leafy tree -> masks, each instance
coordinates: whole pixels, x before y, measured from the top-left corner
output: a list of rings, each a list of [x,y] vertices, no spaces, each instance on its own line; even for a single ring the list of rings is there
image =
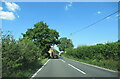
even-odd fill
[[[27,70],[32,70],[39,65],[41,65],[41,63],[40,63],[42,58],[40,57],[42,57],[40,53],[42,51],[32,42],[34,41],[32,41],[27,38],[20,39],[17,41],[15,40],[11,34],[12,33],[7,33],[9,34],[2,35],[2,76],[5,77],[17,77],[22,76],[26,77],[24,76],[28,77],[28,75],[24,74],[25,69],[26,70],[29,71]]]
[[[3,73],[2,71],[3,76],[10,76],[11,75],[11,71],[15,71],[17,67],[21,66],[22,65],[18,63],[19,59],[19,55],[17,51],[15,50],[19,48],[18,47],[16,41],[14,40],[12,34],[11,36],[9,32],[7,35],[3,35],[2,38],[2,67]]]
[[[32,40],[42,51],[42,55],[46,54],[46,53],[49,49],[51,45],[59,44],[58,37],[59,37],[59,33],[55,30],[49,28],[47,24],[42,21],[40,22],[38,22],[38,23],[34,25],[34,28],[28,29],[26,33],[22,35],[24,36],[22,37],[26,37]]]
[[[60,51],[65,51],[65,49],[69,48],[73,48],[74,47],[72,41],[71,40],[66,38],[65,36],[64,38],[60,38],[60,40],[59,38],[60,44],[57,45]]]
[[[41,55],[41,51],[33,42],[32,40],[31,42],[31,40],[27,38],[22,38],[24,39],[20,39],[18,42],[18,49],[19,47],[18,51],[20,52],[21,59],[20,63],[22,63],[22,67],[21,65],[22,69],[26,69],[33,65],[34,62],[34,66],[36,62],[37,64],[38,58],[43,57]],[[39,59],[39,61],[40,61],[40,60]]]

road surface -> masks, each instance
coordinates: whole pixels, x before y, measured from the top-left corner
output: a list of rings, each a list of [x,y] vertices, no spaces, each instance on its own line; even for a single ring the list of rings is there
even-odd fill
[[[90,77],[109,77],[109,79],[118,79],[120,78],[116,78],[114,77],[118,77],[118,73],[114,71],[109,70],[102,68],[97,67],[89,65],[90,64],[86,64],[72,60],[70,59],[65,58],[61,59],[49,59],[37,72],[33,75],[31,79],[35,77],[87,77],[85,78]]]

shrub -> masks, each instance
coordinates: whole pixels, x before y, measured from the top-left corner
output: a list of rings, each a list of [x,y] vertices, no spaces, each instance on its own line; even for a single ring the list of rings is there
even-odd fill
[[[108,68],[110,68],[115,70],[119,69],[117,70],[120,70],[119,68],[118,61],[120,61],[120,60],[119,56],[120,57],[119,53],[120,53],[118,45],[119,46],[120,46],[120,42],[114,42],[110,43],[104,44],[99,44],[91,46],[80,46],[76,48],[77,49],[71,48],[66,50],[67,54],[66,52],[65,56],[72,56],[72,57],[87,61],[89,60],[88,64],[89,63],[90,63],[101,66]]]
[[[3,71],[2,73],[3,77],[9,77],[24,76],[29,74],[27,73],[26,72],[26,71],[34,69],[37,65],[41,64],[42,63],[38,63],[42,61],[37,59],[39,58],[40,60],[42,56],[41,55],[41,51],[32,41],[27,38],[21,39],[17,41],[16,41],[10,33],[7,34],[2,36],[2,71]],[[24,71],[24,75],[23,73]],[[13,72],[15,73],[12,73]]]

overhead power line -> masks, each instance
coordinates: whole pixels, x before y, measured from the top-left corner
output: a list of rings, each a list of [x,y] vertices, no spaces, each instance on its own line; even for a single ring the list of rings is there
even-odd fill
[[[105,17],[89,25],[80,29],[80,30],[74,32],[71,34],[74,34],[81,31],[86,29],[98,23],[111,16],[119,12],[120,10],[119,10],[117,11],[116,11]]]

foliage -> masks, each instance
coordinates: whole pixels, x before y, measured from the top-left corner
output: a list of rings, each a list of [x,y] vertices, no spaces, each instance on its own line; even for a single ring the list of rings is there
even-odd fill
[[[34,41],[32,41],[27,38],[21,39],[18,41],[16,41],[10,33],[7,34],[2,36],[2,73],[3,77],[14,77],[25,76],[23,77],[27,76],[27,77],[31,74],[30,71],[31,71],[35,68],[33,67],[38,67],[36,66],[41,65],[41,60],[38,60],[38,58],[41,58],[41,53],[40,55],[41,50],[32,42]],[[22,72],[27,72],[25,71],[29,71],[29,74],[26,74]]]
[[[80,60],[89,61],[89,63],[105,67],[116,70],[118,70],[116,69],[120,70],[119,67],[119,65],[117,64],[120,59],[119,57],[120,57],[119,53],[120,53],[118,45],[119,46],[120,46],[120,42],[112,42],[114,43],[100,44],[99,44],[91,46],[80,46],[76,48],[75,49],[71,48],[66,49],[66,53],[65,56],[70,56],[74,58],[76,58]]]
[[[28,29],[25,34],[23,34],[24,39],[26,37],[33,41],[35,45],[37,45],[42,51],[42,55],[45,55],[46,53],[49,49],[51,45],[54,45],[59,43],[58,39],[59,35],[59,33],[55,30],[48,28],[48,25],[45,23],[41,21],[41,22],[36,23],[34,26],[34,28]]]
[[[59,33],[55,30],[48,28],[48,25],[45,23],[41,21],[34,25],[34,28],[30,29],[27,30],[25,34],[23,34],[23,38],[20,39],[16,41],[13,37],[9,31],[8,34],[6,34],[2,35],[2,72],[3,77],[30,77],[31,75],[31,74],[35,73],[36,69],[41,67],[43,62],[47,60],[43,60],[48,56],[46,52],[48,51],[51,45],[57,44],[59,43],[58,36],[59,38]]]
[[[54,50],[54,54],[58,54],[60,53],[56,50]]]
[[[64,38],[60,38],[60,40],[59,38],[60,44],[57,45],[60,51],[65,51],[65,49],[69,48],[73,48],[74,47],[72,41],[71,40],[66,38],[65,36]]]

